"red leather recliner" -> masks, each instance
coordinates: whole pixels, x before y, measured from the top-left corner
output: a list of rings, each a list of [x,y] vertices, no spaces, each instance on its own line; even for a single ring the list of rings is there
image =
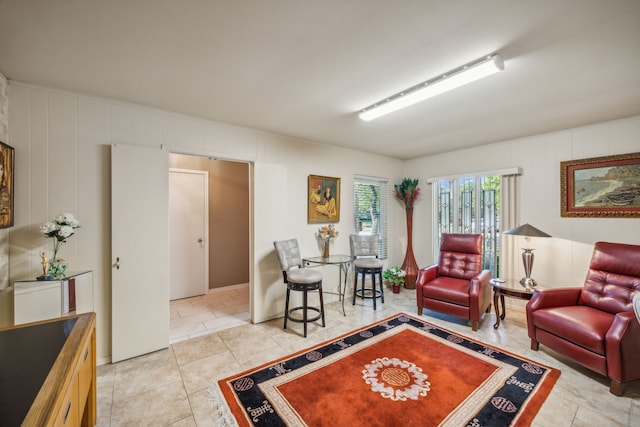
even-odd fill
[[[416,282],[416,289],[418,313],[421,316],[424,308],[471,321],[473,331],[477,330],[482,314],[490,312],[491,304],[491,288],[489,282],[492,273],[488,270],[482,270],[482,234],[442,234],[442,239],[438,263],[419,270]]]
[[[640,325],[635,316],[632,303],[633,296],[640,292],[640,246],[603,242],[599,242],[595,245],[584,287],[546,289],[536,290],[526,307],[528,334],[531,339],[531,349],[538,350],[540,342],[580,364],[610,378],[610,393],[622,395],[624,383],[640,379]]]

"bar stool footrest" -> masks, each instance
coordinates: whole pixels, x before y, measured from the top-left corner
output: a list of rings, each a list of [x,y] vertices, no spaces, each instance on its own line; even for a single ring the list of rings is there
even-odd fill
[[[288,310],[287,317],[289,320],[300,323],[304,322],[304,318],[290,317],[294,312],[304,310],[304,306],[298,306],[300,307],[295,307]],[[314,317],[310,317],[306,319],[307,323],[316,321],[322,318],[322,313],[319,307],[309,307],[308,305],[307,310],[314,311],[319,314]]]
[[[365,298],[378,298],[382,297],[382,293],[379,289],[367,288],[360,288],[355,290],[355,294],[356,296],[364,299]],[[371,293],[367,296],[366,294],[367,292]]]

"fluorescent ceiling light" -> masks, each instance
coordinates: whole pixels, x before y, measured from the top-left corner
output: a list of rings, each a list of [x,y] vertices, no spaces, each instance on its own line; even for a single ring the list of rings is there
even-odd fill
[[[504,70],[504,63],[502,58],[497,54],[493,54],[469,63],[412,87],[378,102],[362,110],[358,116],[363,120],[368,121],[379,117],[448,91],[462,86],[487,76],[498,72]]]

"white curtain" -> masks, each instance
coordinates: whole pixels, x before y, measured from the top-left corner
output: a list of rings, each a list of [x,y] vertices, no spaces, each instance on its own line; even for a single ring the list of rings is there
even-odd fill
[[[501,233],[518,225],[517,192],[519,174],[501,175]],[[500,267],[500,277],[505,278],[513,278],[518,277],[519,265],[518,263],[521,258],[518,251],[516,236],[510,236],[501,234]]]

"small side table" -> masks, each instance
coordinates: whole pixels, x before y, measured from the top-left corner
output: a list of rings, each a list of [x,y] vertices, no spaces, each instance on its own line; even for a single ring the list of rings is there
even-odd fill
[[[504,320],[506,311],[505,308],[505,302],[504,297],[507,296],[525,300],[530,300],[533,294],[534,290],[533,288],[526,288],[520,284],[518,280],[512,279],[498,279],[494,278],[489,281],[494,293],[493,301],[496,315],[496,322],[493,326],[495,330],[499,327],[501,320]],[[502,310],[501,314],[498,304],[498,299],[500,299]]]

